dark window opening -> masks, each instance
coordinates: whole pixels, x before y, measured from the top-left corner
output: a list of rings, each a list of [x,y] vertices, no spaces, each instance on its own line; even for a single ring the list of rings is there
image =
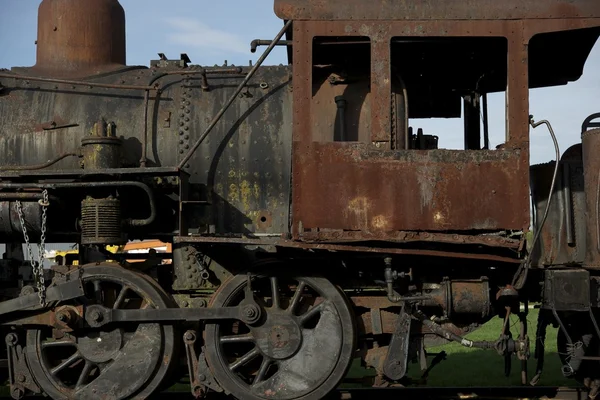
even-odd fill
[[[407,110],[398,110],[396,126],[408,125],[406,132],[399,130],[399,137],[393,142],[405,144],[397,148],[422,149],[440,148],[477,150],[494,148],[505,141],[506,111],[504,96],[507,85],[508,46],[506,38],[492,37],[418,37],[396,37],[391,40],[391,62],[392,78],[402,82],[406,89]]]

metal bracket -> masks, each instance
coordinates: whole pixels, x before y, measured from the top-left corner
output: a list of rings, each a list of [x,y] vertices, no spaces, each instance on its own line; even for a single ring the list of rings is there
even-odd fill
[[[220,393],[223,392],[223,389],[218,383],[212,374],[205,359],[204,350],[200,354],[198,358],[197,372],[198,374],[197,376],[200,384],[209,388],[216,392]]]
[[[22,346],[18,344],[18,336],[14,333],[10,333],[6,336],[5,340],[7,347],[8,364],[9,380],[11,397],[14,399],[20,399],[24,397],[27,390],[36,393],[42,393],[39,387],[35,382],[29,371],[25,361],[24,350]]]
[[[396,323],[395,331],[390,342],[387,355],[384,362],[383,371],[388,378],[394,380],[399,380],[404,377],[407,371],[408,356],[411,320],[410,314],[406,312],[406,304],[401,310]]]
[[[195,343],[197,339],[197,332],[193,330],[188,330],[183,337],[186,349],[186,353],[189,373],[191,390],[192,394],[195,398],[199,398],[205,395],[206,391],[203,387],[209,388],[219,393],[223,391],[214,378],[208,367],[203,353],[198,357],[195,350]]]
[[[82,283],[78,280],[75,280],[64,283],[48,288],[46,292],[46,303],[49,303],[68,300],[80,297],[85,295]],[[5,301],[0,303],[0,316],[19,311],[32,310],[42,310],[46,308],[39,305],[39,297],[37,293],[33,293]],[[3,324],[10,324],[10,321],[4,321]],[[19,320],[23,316],[18,316]]]

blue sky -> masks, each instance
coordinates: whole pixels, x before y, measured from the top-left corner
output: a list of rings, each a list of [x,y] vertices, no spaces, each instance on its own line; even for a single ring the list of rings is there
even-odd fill
[[[264,47],[254,54],[249,51],[250,41],[256,38],[272,39],[282,26],[282,22],[273,14],[273,0],[212,0],[174,0],[168,3],[156,0],[120,0],[125,10],[127,21],[127,64],[132,65],[149,65],[150,59],[156,59],[159,52],[165,53],[169,58],[177,58],[180,53],[187,53],[194,64],[211,65],[222,64],[225,59],[231,64],[246,65],[251,60],[256,61]],[[571,145],[580,141],[580,127],[583,119],[592,113],[600,111],[597,95],[600,91],[600,45],[597,44],[587,64],[582,79],[567,86],[533,90],[530,95],[530,111],[537,120],[549,119],[557,134],[562,153]],[[38,0],[2,0],[2,12],[0,16],[0,68],[9,68],[13,66],[29,66],[35,64],[35,47]],[[411,126],[425,128],[425,132],[440,135],[440,147],[459,148],[461,144],[462,120],[412,120]],[[543,126],[531,132],[531,163],[551,161],[554,153],[551,139]],[[490,98],[491,144],[495,146],[503,141],[504,131],[504,96]],[[280,48],[275,50],[267,60],[267,64],[286,63],[285,51]]]

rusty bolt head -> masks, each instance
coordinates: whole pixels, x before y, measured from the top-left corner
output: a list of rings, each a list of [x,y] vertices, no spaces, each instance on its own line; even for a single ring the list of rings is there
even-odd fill
[[[184,339],[188,341],[191,341],[195,339],[195,334],[193,332],[189,331],[187,331],[184,335]]]
[[[242,307],[242,317],[245,323],[251,324],[254,323],[258,321],[260,317],[260,311],[256,305],[252,304],[249,304]]]
[[[12,333],[10,333],[6,336],[5,340],[8,345],[14,345],[18,342],[18,338],[16,334]]]
[[[31,286],[24,286],[21,291],[21,295],[23,296],[30,295],[35,293],[35,288]]]
[[[244,308],[244,313],[247,318],[253,318],[256,316],[256,312],[253,307],[249,306]]]
[[[71,317],[68,311],[64,310],[60,311],[56,314],[56,316],[57,320],[63,323],[67,323],[71,318],[69,317]]]
[[[103,317],[101,313],[97,310],[95,310],[91,312],[90,316],[92,321],[97,322],[98,322],[102,321]]]

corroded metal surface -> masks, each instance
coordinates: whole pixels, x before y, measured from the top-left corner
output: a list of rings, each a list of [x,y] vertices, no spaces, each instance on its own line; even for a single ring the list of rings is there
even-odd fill
[[[535,247],[531,249],[533,266],[540,266],[563,265],[583,262],[586,251],[586,228],[589,223],[586,216],[586,199],[584,189],[584,180],[582,156],[582,147],[580,143],[566,150],[560,161],[559,172],[548,216],[546,221],[541,231],[539,240]],[[534,207],[535,222],[534,229],[540,229],[541,222],[548,202],[548,196],[555,164],[551,163],[536,165],[531,168],[531,188]]]
[[[294,121],[292,229],[295,238],[308,230],[336,229],[353,231],[386,232],[401,230],[457,231],[464,230],[497,230],[504,229],[527,230],[529,225],[528,172],[528,84],[526,59],[527,54],[521,21],[470,21],[468,25],[438,21],[396,21],[383,23],[348,21],[297,21],[294,25],[294,50],[303,57],[294,57]],[[444,35],[465,36],[508,36],[508,74],[514,78],[508,80],[507,140],[502,150],[465,152],[441,150],[382,152],[389,147],[391,112],[391,83],[389,70],[390,38],[397,36],[438,36]],[[371,151],[370,143],[312,142],[319,128],[311,124],[301,124],[317,116],[319,106],[312,102],[312,51],[313,41],[316,36],[367,37],[371,40],[371,89],[370,97],[371,141],[384,143]]]
[[[37,62],[33,72],[48,76],[82,77],[115,70],[125,65],[125,17],[123,9],[117,0],[101,0],[89,1],[67,0],[45,0],[40,4],[38,19]]]
[[[507,19],[561,19],[591,17],[600,15],[600,4],[594,0],[548,0],[543,2],[512,0],[507,0],[500,2],[493,0],[474,0],[458,1],[436,0],[394,1],[377,0],[373,1],[355,0],[350,1],[338,0],[275,0],[275,12],[281,19],[304,20],[389,20],[396,19],[419,20],[463,20],[486,19],[496,20]]]
[[[586,253],[584,265],[588,267],[600,268],[600,214],[599,210],[600,204],[600,159],[597,155],[600,150],[600,129],[593,129],[582,134],[582,154],[584,173],[587,224]]]
[[[308,242],[319,242],[334,241],[340,243],[347,242],[370,241],[378,241],[382,240],[386,241],[402,243],[419,242],[431,242],[455,244],[474,244],[497,247],[520,248],[522,241],[500,236],[492,235],[478,236],[431,232],[400,231],[392,232],[347,231],[337,230],[333,231],[309,232],[305,232],[298,235],[300,240]]]
[[[355,231],[384,232],[399,230],[479,230],[522,229],[528,225],[528,207],[520,201],[527,195],[527,187],[517,184],[527,173],[526,162],[521,151],[457,151],[437,150],[425,152],[418,151],[374,152],[362,144],[339,143],[319,143],[303,144],[295,143],[294,154],[301,169],[294,170],[294,233],[310,229],[342,229]]]
[[[88,87],[77,81],[49,81],[27,80],[21,75],[14,79],[2,77],[3,94],[0,98],[0,113],[3,117],[0,133],[0,149],[3,154],[2,165],[31,165],[46,162],[61,153],[73,154],[98,121],[104,119],[112,124],[116,136],[125,138],[122,145],[123,165],[129,171],[139,165],[144,145],[144,127],[147,126],[147,174],[151,168],[176,166],[201,133],[205,123],[227,98],[248,68],[220,68],[197,69],[191,67],[186,70],[160,69],[128,69],[116,74],[94,78]],[[235,232],[239,233],[254,232],[268,233],[288,231],[291,151],[291,96],[289,67],[262,67],[223,118],[200,147],[184,170],[190,174],[190,202],[184,205],[191,217],[187,222],[192,232],[214,233]],[[47,168],[59,174],[67,170],[76,171],[80,163],[75,157],[61,160]],[[161,90],[159,96],[154,89],[149,97],[148,112],[145,112],[144,92],[156,87],[150,83],[163,73],[163,77],[155,82]],[[202,70],[208,74],[208,82],[215,90],[202,91]],[[41,125],[50,127],[49,121],[55,121],[55,126],[40,135]],[[25,103],[33,105],[26,108],[19,106]]]

